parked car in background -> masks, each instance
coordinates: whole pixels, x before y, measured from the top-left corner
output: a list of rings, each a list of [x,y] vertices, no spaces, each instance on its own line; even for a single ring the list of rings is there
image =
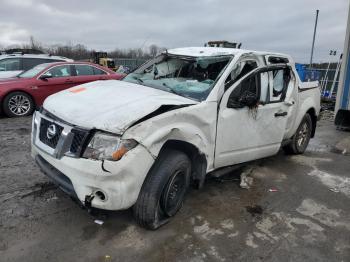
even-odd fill
[[[47,63],[38,65],[31,69],[20,74],[14,78],[4,79],[0,80],[0,104],[3,111],[8,117],[26,116],[32,113],[34,109],[40,107],[47,96],[77,85],[98,80],[103,80],[120,79],[125,75],[121,74],[118,74],[113,71],[95,64],[83,62],[56,62],[54,63]]]
[[[155,229],[169,221],[181,207],[190,185],[201,188],[208,173],[222,174],[229,171],[235,165],[273,155],[282,147],[289,153],[302,154],[315,133],[317,119],[320,111],[320,90],[318,84],[302,83],[295,69],[295,65],[291,56],[275,53],[226,48],[199,47],[169,50],[144,64],[120,81],[107,81],[82,85],[53,95],[46,99],[40,111],[36,111],[33,120],[32,143],[32,155],[43,172],[65,191],[87,208],[114,210],[133,208],[136,221],[146,228]]]
[[[0,56],[0,78],[8,78],[13,77],[19,74],[24,71],[26,71],[32,68],[37,65],[45,63],[56,62],[72,62],[74,60],[63,57],[57,56],[53,56],[46,54],[5,54]]]

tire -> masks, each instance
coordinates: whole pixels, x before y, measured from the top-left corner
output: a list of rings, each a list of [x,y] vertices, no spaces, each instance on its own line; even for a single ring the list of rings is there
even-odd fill
[[[296,132],[292,138],[292,139],[291,143],[283,147],[283,149],[286,153],[291,154],[300,154],[304,153],[307,147],[311,137],[312,129],[312,121],[311,116],[307,113],[304,117],[296,131]]]
[[[191,163],[187,155],[180,151],[172,150],[165,150],[157,160],[147,176],[139,194],[138,199],[133,208],[135,218],[138,224],[145,228],[154,230],[168,222],[169,222],[170,218],[176,214],[182,206],[185,195],[189,187],[191,170]]]
[[[5,97],[3,101],[3,110],[5,114],[9,117],[19,117],[31,115],[33,111],[35,106],[32,98],[27,94],[23,92],[12,92]]]

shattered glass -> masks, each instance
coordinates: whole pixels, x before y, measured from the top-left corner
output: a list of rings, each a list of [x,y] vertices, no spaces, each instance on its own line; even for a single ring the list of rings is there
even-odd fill
[[[144,65],[123,79],[125,81],[163,90],[198,101],[202,101],[206,99],[213,87],[215,83],[219,78],[233,56],[192,57],[166,54],[162,54]]]

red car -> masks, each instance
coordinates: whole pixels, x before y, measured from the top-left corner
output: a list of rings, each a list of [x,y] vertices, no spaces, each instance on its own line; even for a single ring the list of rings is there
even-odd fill
[[[40,64],[31,69],[20,74],[17,77],[0,80],[0,104],[3,111],[8,117],[26,116],[31,114],[35,108],[37,108],[41,106],[46,97],[52,94],[77,85],[98,80],[107,80],[114,79],[118,80],[124,77],[124,75],[115,73],[115,72],[99,65],[85,62],[56,62],[52,63]]]

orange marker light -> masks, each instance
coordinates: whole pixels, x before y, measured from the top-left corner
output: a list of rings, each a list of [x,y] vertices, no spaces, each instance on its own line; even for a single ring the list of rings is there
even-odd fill
[[[122,147],[116,151],[112,153],[112,156],[113,160],[120,160],[123,156],[128,150],[124,146],[120,146]]]

